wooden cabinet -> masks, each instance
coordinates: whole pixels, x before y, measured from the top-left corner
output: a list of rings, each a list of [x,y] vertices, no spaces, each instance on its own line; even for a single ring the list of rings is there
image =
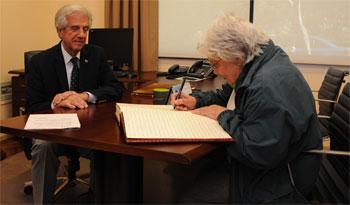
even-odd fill
[[[25,108],[25,95],[26,83],[25,74],[24,70],[13,70],[8,72],[11,74],[15,76],[12,76],[12,116],[16,116],[24,114]]]

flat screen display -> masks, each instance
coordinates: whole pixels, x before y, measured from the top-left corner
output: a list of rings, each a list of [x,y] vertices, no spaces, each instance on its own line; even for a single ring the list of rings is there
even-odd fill
[[[95,29],[90,29],[89,34],[89,41],[88,39],[89,44],[94,44],[104,48],[109,63],[113,64],[114,70],[120,69],[124,66],[128,66],[129,68],[132,66],[133,48],[133,28],[93,28]]]

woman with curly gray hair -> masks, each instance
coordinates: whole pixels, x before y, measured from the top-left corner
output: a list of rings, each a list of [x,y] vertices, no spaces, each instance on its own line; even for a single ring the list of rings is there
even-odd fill
[[[231,202],[246,203],[306,203],[317,177],[320,165],[320,157],[304,153],[305,150],[322,148],[322,139],[320,131],[313,98],[311,91],[303,76],[282,49],[274,44],[265,34],[256,28],[250,23],[239,19],[231,14],[225,14],[217,19],[207,32],[198,45],[199,52],[207,56],[213,67],[215,73],[223,77],[226,81],[221,90],[196,93],[190,96],[182,93],[180,99],[175,99],[177,94],[172,94],[172,102],[178,110],[190,110],[194,113],[208,117],[218,121],[222,128],[232,136],[235,142],[225,144],[224,154],[208,157],[206,161],[207,165],[197,177],[196,183],[189,190],[183,200],[192,203],[227,203]]]

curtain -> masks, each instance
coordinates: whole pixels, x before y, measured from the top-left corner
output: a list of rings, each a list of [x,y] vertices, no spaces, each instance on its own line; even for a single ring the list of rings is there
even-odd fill
[[[158,0],[105,0],[105,28],[134,28],[133,59],[133,70],[139,73],[142,71],[157,71],[158,67]]]

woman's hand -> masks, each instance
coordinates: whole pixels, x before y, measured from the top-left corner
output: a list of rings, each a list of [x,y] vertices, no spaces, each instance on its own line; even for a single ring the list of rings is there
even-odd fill
[[[175,99],[176,97],[179,93],[175,93],[171,95],[171,104],[174,105],[176,110],[185,110],[183,111],[189,110],[193,110],[195,107],[196,103],[196,99],[193,97],[189,95],[182,93],[181,92],[181,97],[178,99],[177,100]]]
[[[227,110],[227,108],[217,105],[209,105],[211,106],[207,106],[196,109],[192,111],[192,113],[200,115],[205,116],[212,119],[217,120],[218,117],[220,113],[226,110]]]

